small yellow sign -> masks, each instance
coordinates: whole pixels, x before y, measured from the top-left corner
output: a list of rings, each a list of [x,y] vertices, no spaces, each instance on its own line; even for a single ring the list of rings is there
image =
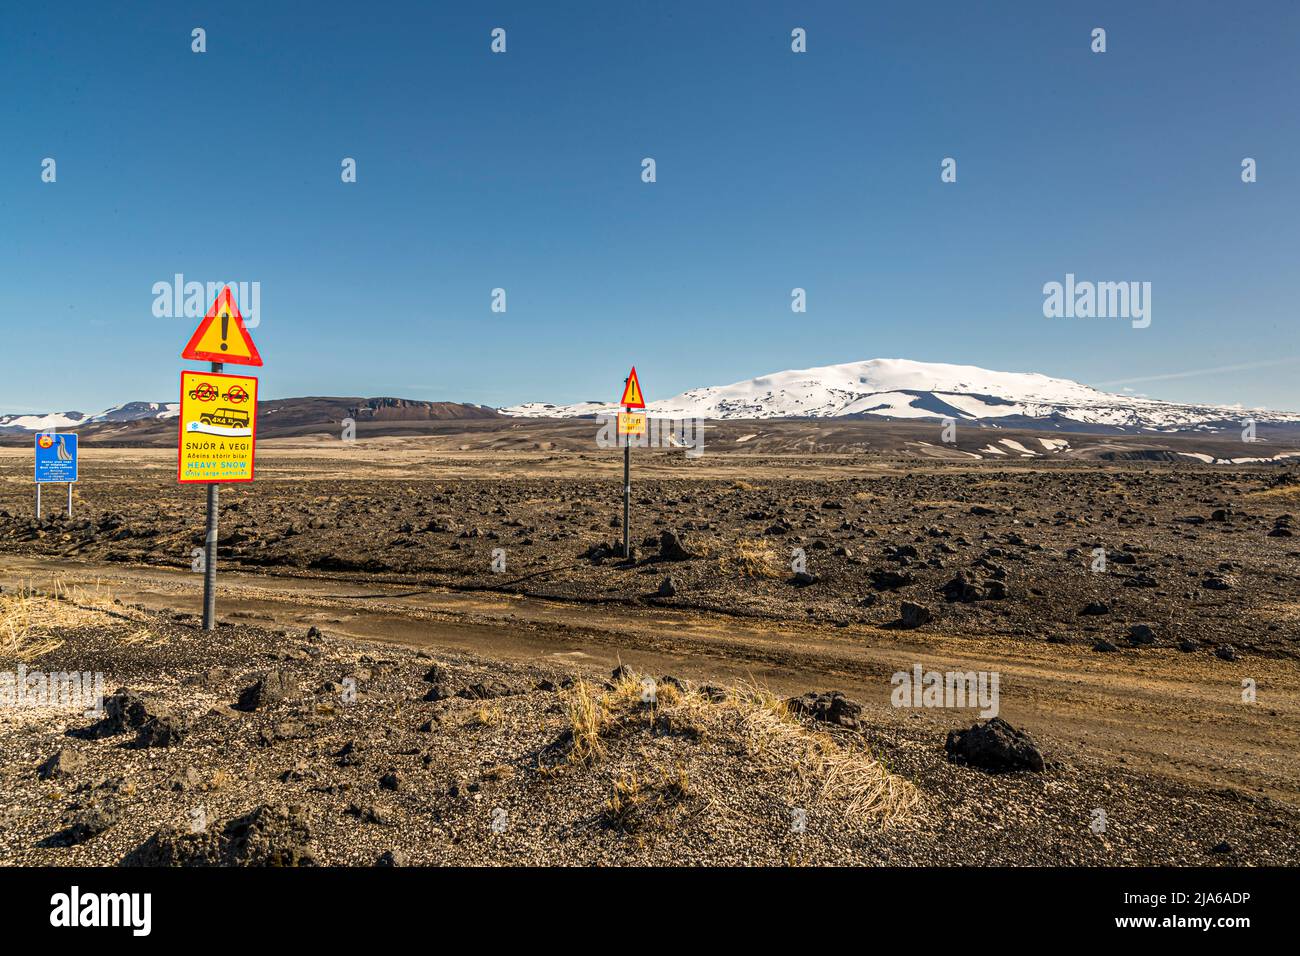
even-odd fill
[[[617,434],[622,435],[644,435],[646,431],[646,425],[647,415],[639,413],[618,413]]]
[[[180,419],[178,445],[178,483],[247,482],[253,480],[256,423],[257,379],[253,377],[205,372],[184,371],[181,375]]]

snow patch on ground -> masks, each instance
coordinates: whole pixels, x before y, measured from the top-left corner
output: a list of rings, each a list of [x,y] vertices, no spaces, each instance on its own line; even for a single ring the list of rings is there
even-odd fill
[[[51,429],[65,429],[74,427],[82,422],[82,418],[79,413],[52,413],[43,415],[35,415],[15,416],[2,423],[14,427],[24,428],[36,432]]]
[[[1032,452],[1022,444],[1014,440],[1008,439],[1001,439],[1000,444],[1004,445],[1011,449],[1020,453],[1022,457],[1036,457],[1036,453]]]

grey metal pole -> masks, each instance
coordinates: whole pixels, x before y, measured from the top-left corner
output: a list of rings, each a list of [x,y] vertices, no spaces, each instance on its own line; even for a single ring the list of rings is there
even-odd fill
[[[207,485],[207,514],[205,548],[203,626],[203,631],[212,631],[215,627],[215,585],[218,529],[218,486],[214,483]]]
[[[68,486],[67,514],[70,519],[73,514],[73,483],[69,481]]]
[[[625,560],[630,560],[631,555],[630,548],[630,460],[631,434],[623,435],[625,441],[624,468],[623,537],[623,556]],[[626,412],[632,412],[629,407]]]
[[[216,572],[218,527],[218,485],[210,482],[207,486],[207,512],[205,546],[203,626],[203,631],[212,631],[215,627]],[[220,373],[224,367],[222,363],[213,362],[210,369],[214,373]]]
[[[36,517],[39,521],[41,517],[41,482],[36,482]]]

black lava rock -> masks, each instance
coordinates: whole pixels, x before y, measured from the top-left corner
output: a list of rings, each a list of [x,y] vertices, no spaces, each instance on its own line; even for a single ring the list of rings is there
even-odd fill
[[[986,770],[1028,770],[1042,773],[1046,768],[1043,756],[1037,745],[1027,733],[1016,729],[999,717],[995,717],[982,724],[977,724],[964,731],[951,731],[944,746],[950,760]]]

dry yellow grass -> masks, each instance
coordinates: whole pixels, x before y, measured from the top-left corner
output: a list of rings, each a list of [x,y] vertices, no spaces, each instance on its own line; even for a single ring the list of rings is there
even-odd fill
[[[628,672],[604,690],[579,680],[565,697],[568,732],[568,763],[587,767],[608,756],[606,738],[624,737],[639,725],[651,731],[658,721],[666,721],[674,732],[738,741],[749,764],[761,770],[784,789],[784,798],[794,807],[833,803],[847,816],[887,825],[907,818],[920,801],[919,791],[908,781],[895,774],[863,744],[837,739],[790,714],[782,698],[760,685],[746,684],[726,691],[720,699],[689,686],[684,692],[669,684],[660,684],[649,701],[641,677]],[[668,778],[661,769],[658,780],[649,785],[639,776],[625,774],[616,779],[606,809],[607,819],[623,827],[626,815],[641,813],[669,792]],[[674,770],[684,795],[687,771],[683,764]]]
[[[480,705],[471,714],[467,720],[465,725],[469,727],[495,727],[504,724],[504,713],[500,705]]]
[[[846,817],[873,818],[885,825],[905,819],[919,802],[920,794],[912,783],[892,773],[864,744],[842,743],[828,734],[814,729],[789,713],[784,702],[767,689],[751,684],[733,690],[724,706],[733,713],[750,754],[757,764],[778,773],[789,773],[789,798],[793,804],[806,806],[818,801],[831,801],[842,805]]]
[[[1300,621],[1300,603],[1294,602],[1270,602],[1256,609],[1256,613],[1262,619],[1275,622],[1281,621],[1291,623]]]
[[[114,604],[111,592],[97,585],[93,590],[77,586],[69,586],[57,578],[48,590],[40,590],[25,584],[16,590],[0,593],[0,657],[28,661],[55,650],[63,644],[60,632],[72,629],[118,623],[127,614]]]
[[[131,633],[119,639],[118,644],[125,646],[148,643],[165,643],[165,639],[160,641],[152,631],[148,628],[138,628]]]
[[[565,710],[572,739],[568,758],[570,763],[585,764],[593,762],[605,753],[601,735],[610,718],[610,711],[598,690],[585,681],[578,681],[565,698]]]
[[[734,548],[730,553],[724,553],[719,560],[719,566],[725,573],[738,573],[743,576],[754,579],[773,579],[781,577],[783,573],[777,553],[766,540],[754,538],[742,538],[735,543]]]
[[[1249,492],[1244,496],[1248,499],[1261,499],[1274,500],[1282,502],[1288,502],[1292,500],[1300,500],[1300,485],[1278,485],[1280,486]]]
[[[665,823],[664,817],[684,801],[689,793],[689,779],[685,766],[679,764],[671,770],[660,768],[643,777],[635,772],[621,775],[615,779],[603,816],[605,823],[625,832],[635,832],[651,821],[661,825]]]

